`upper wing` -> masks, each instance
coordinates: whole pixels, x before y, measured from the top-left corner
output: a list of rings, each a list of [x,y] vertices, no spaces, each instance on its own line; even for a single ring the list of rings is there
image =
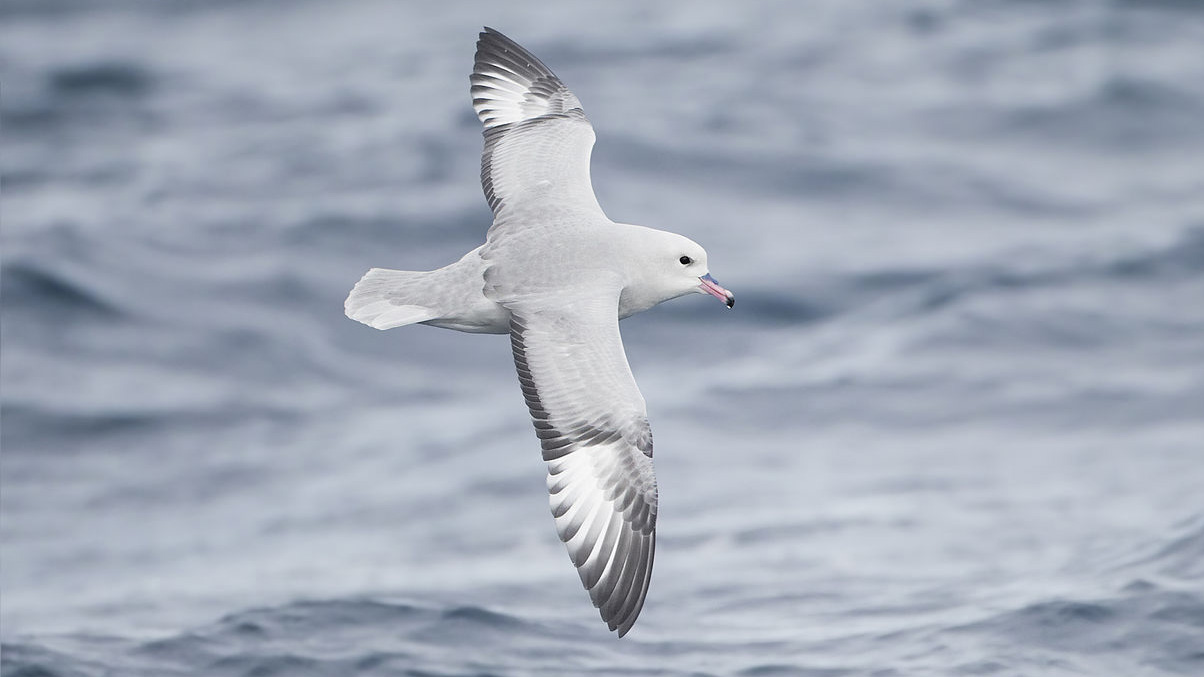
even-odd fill
[[[511,342],[518,375],[547,462],[550,503],[556,526],[586,589],[608,627],[623,636],[632,627],[642,608],[648,588],[654,556],[657,492],[652,462],[652,437],[643,402],[625,357],[618,326],[617,295],[537,310],[512,305]]]
[[[474,109],[485,128],[481,176],[485,196],[496,216],[526,202],[550,196],[562,207],[588,209],[601,212],[593,192],[589,171],[590,155],[596,137],[578,99],[540,60],[515,42],[493,29],[485,28],[478,41],[473,72],[470,78]]]

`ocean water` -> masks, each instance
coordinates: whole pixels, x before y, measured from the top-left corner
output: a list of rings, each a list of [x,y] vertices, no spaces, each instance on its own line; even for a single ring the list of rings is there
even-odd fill
[[[7,1],[0,11],[0,395],[0,672],[4,677],[134,675],[1204,675],[1204,8],[1193,2],[1002,1],[663,3],[148,2]],[[598,132],[592,172],[601,204],[613,218],[684,233],[709,248],[713,274],[738,297],[733,312],[703,296],[681,299],[624,322],[625,345],[655,428],[661,504],[657,561],[647,605],[631,634],[619,641],[598,619],[551,527],[541,462],[503,338],[414,327],[379,333],[342,317],[343,296],[369,266],[430,270],[481,243],[490,218],[477,179],[481,138],[466,88],[477,30],[496,26],[541,56],[579,95]]]

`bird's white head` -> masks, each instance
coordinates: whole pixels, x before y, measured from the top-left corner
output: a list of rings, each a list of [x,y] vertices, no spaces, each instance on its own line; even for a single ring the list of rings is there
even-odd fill
[[[729,309],[736,302],[732,293],[718,284],[710,274],[706,252],[700,245],[685,237],[672,233],[650,229],[640,229],[644,231],[637,257],[639,268],[633,272],[631,283],[625,291],[621,306],[628,306],[629,314],[647,309],[659,303],[691,293],[703,293],[712,295],[724,302]]]

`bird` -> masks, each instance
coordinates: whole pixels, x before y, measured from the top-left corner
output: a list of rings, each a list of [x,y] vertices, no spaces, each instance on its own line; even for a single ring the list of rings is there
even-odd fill
[[[658,494],[653,468],[653,441],[645,404],[629,366],[619,330],[619,321],[663,302],[692,293],[710,294],[732,308],[735,296],[710,275],[706,250],[681,234],[611,221],[601,210],[590,181],[590,157],[596,136],[577,96],[536,56],[498,31],[487,27],[479,34],[470,81],[473,108],[483,126],[481,185],[494,217],[483,244],[449,265],[429,272],[371,268],[346,297],[345,315],[380,331],[415,323],[473,333],[508,334],[519,383],[546,462],[549,500],[555,526],[585,589],[609,629],[622,637],[632,628],[645,603],[654,559]]]

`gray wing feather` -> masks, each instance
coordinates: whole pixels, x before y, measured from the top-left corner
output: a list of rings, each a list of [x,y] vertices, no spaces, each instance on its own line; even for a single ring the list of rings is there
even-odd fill
[[[595,135],[577,97],[535,56],[499,32],[487,27],[480,35],[470,82],[474,108],[485,129],[481,173],[482,185],[487,201],[497,217],[525,204],[549,197],[559,204],[600,213],[590,180],[589,163]]]
[[[583,584],[607,625],[622,636],[633,626],[646,598],[654,558],[657,491],[652,462],[652,437],[643,402],[623,352],[616,312],[606,317],[567,316],[563,309],[534,311],[512,306],[511,337],[514,360],[522,389],[547,463],[550,505],[559,536],[564,541]]]

